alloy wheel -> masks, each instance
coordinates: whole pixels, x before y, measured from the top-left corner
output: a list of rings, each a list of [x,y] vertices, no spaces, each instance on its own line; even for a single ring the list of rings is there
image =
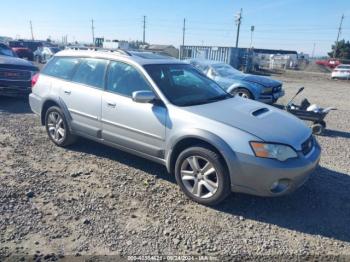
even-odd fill
[[[66,131],[63,119],[59,113],[54,111],[49,113],[47,122],[48,128],[49,133],[52,139],[57,143],[61,143],[65,138]]]
[[[207,159],[203,157],[197,156],[190,156],[184,160],[181,166],[181,179],[183,184],[189,193],[197,197],[203,199],[211,197],[215,194],[218,188],[218,177],[217,172],[213,164]]]
[[[247,94],[244,92],[238,92],[237,95],[243,98],[247,98],[248,99],[249,98]]]

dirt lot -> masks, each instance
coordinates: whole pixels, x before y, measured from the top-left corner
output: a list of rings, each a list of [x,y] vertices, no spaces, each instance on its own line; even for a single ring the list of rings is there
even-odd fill
[[[214,208],[201,206],[186,199],[165,169],[161,166],[111,148],[81,139],[77,144],[67,149],[58,148],[51,143],[35,115],[31,113],[27,101],[0,97],[0,259],[13,255],[14,260],[21,258],[32,259],[40,258],[50,260],[65,256],[65,260],[82,255],[209,255],[221,260],[239,259],[243,257],[267,260],[285,258],[304,258],[318,256],[325,260],[324,255],[344,255],[345,260],[350,258],[350,81],[330,81],[327,75],[320,73],[291,72],[273,77],[283,80],[286,91],[285,101],[301,86],[306,86],[304,96],[323,106],[336,106],[338,111],[331,112],[327,119],[328,129],[325,135],[318,138],[323,150],[321,163],[314,175],[301,189],[288,196],[276,198],[263,198],[234,193],[222,204]]]

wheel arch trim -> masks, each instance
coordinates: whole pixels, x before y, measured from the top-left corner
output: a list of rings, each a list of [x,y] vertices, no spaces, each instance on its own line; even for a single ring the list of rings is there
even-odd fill
[[[178,144],[188,139],[193,139],[200,140],[210,145],[216,149],[220,154],[223,158],[228,169],[230,176],[234,173],[233,167],[232,163],[236,162],[237,159],[236,154],[230,146],[221,138],[215,134],[211,132],[200,129],[195,128],[191,129],[188,129],[177,132],[174,136],[169,139],[166,157],[166,167],[169,173],[173,172],[174,161],[177,153],[175,149]]]
[[[48,96],[42,104],[41,111],[41,115],[40,113],[41,119],[41,124],[44,125],[45,125],[45,115],[44,111],[47,104],[49,103],[53,103],[59,106],[62,111],[66,120],[70,130],[71,130],[71,124],[72,118],[69,112],[68,108],[64,102],[60,97],[56,96]]]

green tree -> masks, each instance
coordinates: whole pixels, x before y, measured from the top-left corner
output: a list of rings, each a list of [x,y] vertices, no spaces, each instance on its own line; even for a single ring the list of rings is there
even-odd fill
[[[333,45],[332,46],[332,51],[327,54],[331,57],[333,57],[334,56],[334,52],[335,52],[335,57],[341,59],[350,59],[350,42],[343,39],[344,40],[339,41],[337,46],[336,43]]]

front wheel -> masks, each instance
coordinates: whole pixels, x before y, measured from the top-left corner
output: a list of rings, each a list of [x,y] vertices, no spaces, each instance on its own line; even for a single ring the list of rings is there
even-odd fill
[[[62,111],[59,107],[55,106],[53,106],[48,109],[45,116],[45,124],[48,135],[51,140],[52,141],[57,145],[63,147],[67,146],[75,142],[76,137],[70,132],[67,122],[64,115]]]
[[[243,98],[249,99],[253,99],[253,96],[249,90],[243,88],[239,88],[235,90],[232,93],[232,95],[237,96],[239,96]]]
[[[175,165],[175,174],[178,185],[190,199],[201,204],[208,205],[216,205],[225,199],[230,194],[230,180],[227,169],[223,163],[223,161],[217,153],[205,146],[198,145],[184,150],[179,156]]]

